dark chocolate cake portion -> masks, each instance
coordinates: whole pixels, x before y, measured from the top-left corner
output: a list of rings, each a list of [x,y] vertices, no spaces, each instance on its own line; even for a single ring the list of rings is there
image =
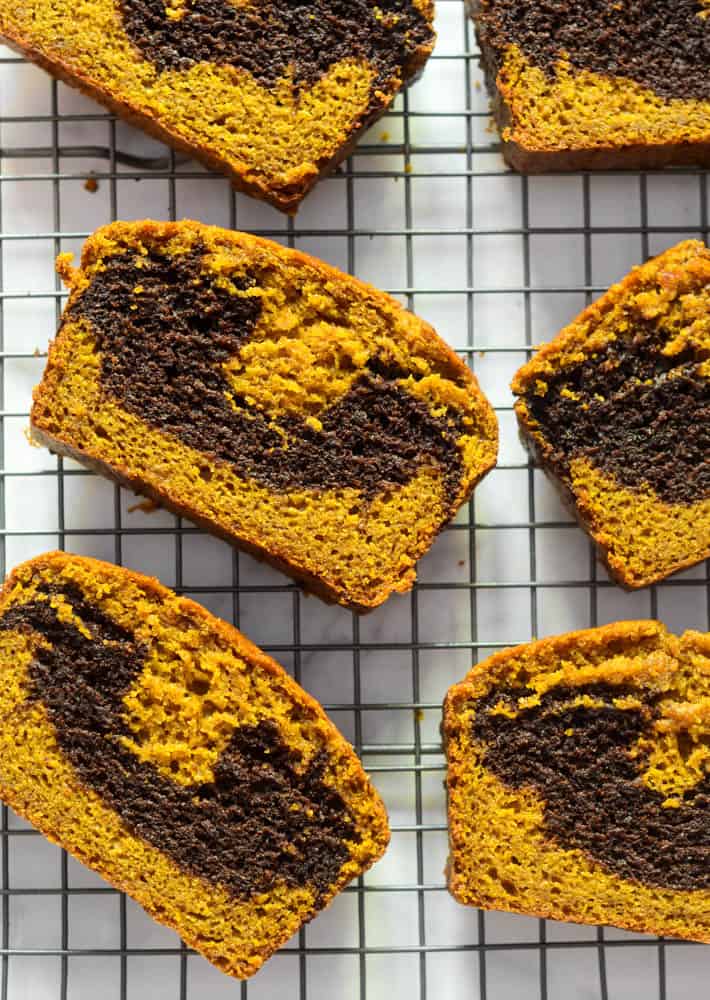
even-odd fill
[[[462,469],[458,440],[464,427],[454,411],[436,417],[401,384],[417,375],[372,358],[352,388],[318,419],[322,427],[314,429],[304,417],[287,416],[276,422],[234,394],[223,366],[249,341],[261,312],[261,299],[228,292],[203,270],[203,249],[199,247],[172,257],[152,252],[137,259],[126,253],[105,260],[88,287],[73,305],[67,321],[88,320],[101,360],[101,380],[104,393],[155,428],[222,462],[273,490],[352,488],[372,498],[397,485],[405,485],[422,467],[432,463],[442,469],[447,487],[447,499],[452,503],[460,489]],[[258,285],[258,278],[246,276],[235,283],[241,292]]]
[[[126,722],[124,699],[143,669],[149,649],[84,596],[77,586],[41,586],[35,600],[10,608],[0,620],[0,630],[29,631],[40,639],[30,670],[28,698],[42,703],[54,728],[58,744],[83,783],[117,812],[132,833],[148,841],[182,868],[224,888],[238,900],[265,893],[277,883],[312,888],[320,904],[350,854],[346,841],[357,843],[360,839],[341,796],[322,781],[327,755],[320,751],[304,768],[297,752],[285,743],[277,725],[268,720],[236,729],[214,768],[213,782],[188,786],[162,776],[153,765],[140,760],[123,742],[133,735]],[[56,600],[68,602],[77,621],[58,616]]]
[[[226,0],[185,0],[175,15],[169,15],[163,0],[118,0],[127,35],[143,56],[161,72],[171,69],[183,70],[200,61],[247,70],[261,84],[269,88],[289,73],[296,88],[312,87],[331,67],[344,60],[359,60],[375,68],[372,91],[392,83],[393,79],[407,77],[407,66],[421,47],[433,44],[434,36],[431,23],[410,0],[255,0],[237,5]]]
[[[449,841],[448,888],[456,900],[466,905],[598,926],[611,925],[639,932],[710,943],[710,634],[692,630],[675,637],[658,620],[620,622],[546,638],[497,652],[471,668],[466,677],[447,691],[442,730],[447,761]]]
[[[545,458],[559,475],[568,476],[570,460],[582,456],[626,487],[653,490],[664,502],[690,504],[710,497],[710,380],[701,372],[708,352],[690,348],[672,356],[662,352],[668,338],[652,323],[641,324],[635,319],[630,334],[613,340],[583,361],[564,368],[548,381],[544,394],[531,387],[526,396],[529,412],[547,443]]]
[[[477,23],[481,44],[491,53],[502,54],[509,45],[516,45],[532,64],[553,77],[559,60],[568,61],[577,72],[588,70],[605,76],[628,78],[666,99],[710,100],[710,23],[707,4],[697,0],[621,0],[484,0],[477,12]]]
[[[649,747],[653,745],[658,697],[646,696],[644,707],[621,708],[614,702],[625,695],[634,699],[634,690],[592,684],[586,688],[569,689],[555,688],[533,708],[515,711],[516,698],[496,691],[478,702],[472,728],[473,738],[484,747],[482,764],[512,788],[532,787],[545,801],[545,830],[550,838],[564,847],[581,849],[610,872],[648,885],[687,891],[710,888],[710,775],[687,791],[681,802],[670,808],[665,804],[667,796],[646,786],[640,779],[648,763],[646,754],[634,752],[644,736]],[[512,710],[509,717],[499,711],[503,704]],[[592,701],[589,705],[578,704],[585,695]]]
[[[51,552],[24,563],[10,574],[0,594],[0,799],[47,837],[137,903],[225,973],[243,979],[253,976],[268,958],[384,853],[389,840],[388,815],[355,753],[318,704],[281,667],[232,626],[152,579],[118,566],[62,552]]]

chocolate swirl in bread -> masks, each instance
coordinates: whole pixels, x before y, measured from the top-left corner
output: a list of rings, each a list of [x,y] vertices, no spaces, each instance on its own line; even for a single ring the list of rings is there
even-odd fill
[[[516,45],[532,64],[553,77],[557,63],[565,59],[578,73],[587,70],[601,75],[630,79],[666,99],[710,100],[710,75],[708,69],[710,54],[710,24],[707,4],[696,0],[626,0],[616,3],[604,0],[490,0],[481,3],[477,16],[482,45],[502,53],[508,45]]]
[[[371,499],[393,486],[405,485],[425,464],[441,469],[448,503],[454,501],[461,485],[462,461],[457,441],[462,429],[458,414],[432,415],[427,406],[398,384],[410,374],[372,358],[348,392],[319,415],[319,429],[302,416],[282,415],[275,421],[234,394],[223,365],[247,343],[261,314],[261,299],[229,292],[202,270],[203,253],[199,248],[171,257],[152,252],[137,265],[133,256],[127,253],[106,258],[68,314],[68,321],[88,320],[101,358],[101,384],[106,395],[153,427],[196,450],[230,464],[238,472],[276,491],[303,488],[320,490],[354,488]],[[234,280],[239,291],[247,291],[255,282],[248,277]]]
[[[143,670],[148,647],[84,596],[78,586],[40,585],[35,599],[9,608],[0,621],[0,630],[30,631],[38,639],[29,669],[28,700],[43,704],[59,745],[84,785],[116,811],[130,831],[164,853],[185,870],[226,889],[233,897],[246,900],[279,884],[312,888],[317,904],[328,891],[351,854],[348,845],[360,839],[341,796],[322,779],[327,757],[322,750],[303,768],[298,751],[286,744],[276,724],[268,720],[236,728],[214,767],[213,781],[196,785],[181,784],[162,775],[153,764],[140,759],[125,743],[134,735],[127,723],[124,698]],[[57,600],[69,603],[76,622],[57,612]]]
[[[144,57],[160,70],[184,70],[201,61],[246,70],[267,88],[290,72],[295,89],[312,86],[333,66],[345,60],[363,61],[374,68],[373,91],[396,78],[407,76],[407,66],[421,47],[433,43],[432,26],[411,0],[289,0],[234,3],[224,0],[187,0],[169,13],[164,0],[120,0],[119,4],[126,33]]]
[[[472,727],[473,739],[484,746],[483,765],[512,788],[532,787],[544,801],[546,834],[562,847],[580,849],[607,870],[646,885],[685,891],[710,888],[710,774],[686,792],[681,802],[668,807],[666,795],[647,786],[641,779],[647,756],[637,750],[642,736],[652,740],[657,698],[646,692],[643,707],[618,707],[618,700],[626,695],[637,701],[642,691],[594,684],[584,688],[554,689],[542,697],[539,705],[517,711],[514,695],[495,691],[478,701]],[[507,705],[510,714],[500,713],[501,704]],[[586,695],[591,704],[579,704]]]

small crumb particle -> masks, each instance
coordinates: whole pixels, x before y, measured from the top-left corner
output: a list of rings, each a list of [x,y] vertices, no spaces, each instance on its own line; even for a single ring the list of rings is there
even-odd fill
[[[458,560],[458,565],[459,567],[463,567],[465,564],[465,560],[461,559],[463,560]]]
[[[132,513],[139,510],[146,514],[152,513],[160,508],[160,506],[156,501],[149,499],[145,499],[128,507],[128,512]]]
[[[28,426],[23,429],[23,434],[28,444],[34,448],[40,448],[43,446],[31,436],[31,428]]]
[[[422,722],[424,719],[424,711],[420,708],[414,709],[414,717],[417,722]]]
[[[312,429],[317,432],[321,432],[323,428],[322,422],[315,416],[310,415],[305,418],[305,423]]]
[[[380,140],[383,142],[388,142],[390,138],[390,133],[387,131],[383,131],[380,136]]]
[[[84,184],[84,189],[91,193],[94,193],[98,190],[99,184],[97,179],[93,176],[89,176],[86,180]]]
[[[477,80],[474,84],[474,88],[477,92],[482,90],[482,86],[481,82]]]
[[[38,358],[42,356],[42,353],[39,347],[35,347],[33,354],[34,357]]]
[[[404,169],[405,173],[410,174],[412,173],[413,168],[411,163],[406,163]]]
[[[479,358],[485,358],[486,354],[486,352],[484,351],[479,351],[478,354]]]

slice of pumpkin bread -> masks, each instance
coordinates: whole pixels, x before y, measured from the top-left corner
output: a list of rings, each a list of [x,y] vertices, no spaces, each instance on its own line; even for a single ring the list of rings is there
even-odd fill
[[[97,232],[85,245],[80,269],[72,271],[64,258],[59,266],[72,291],[31,414],[32,434],[37,440],[116,479],[284,569],[328,599],[364,610],[380,603],[392,592],[409,590],[415,578],[415,563],[496,460],[498,421],[468,368],[428,325],[404,310],[395,300],[314,259],[262,239],[193,223],[115,223]]]
[[[319,706],[273,661],[236,630],[188,599],[180,598],[153,579],[92,559],[51,552],[16,568],[0,594],[0,797],[45,834],[124,891],[226,973],[245,979],[352,880],[382,856],[390,837],[385,810],[353,751]]]
[[[463,682],[451,688],[446,699],[443,730],[447,751],[450,843],[449,889],[464,904],[583,923],[610,924],[636,931],[710,942],[710,634],[689,632],[677,639],[655,620],[620,623],[551,638],[499,652],[472,669]]]
[[[508,164],[524,172],[625,168],[655,168],[673,164],[710,165],[710,77],[708,70],[710,27],[708,0],[554,0],[467,0],[476,25],[484,70],[504,144],[503,151]]]
[[[591,534],[616,581],[629,588],[646,586],[710,556],[710,250],[697,241],[686,241],[636,269],[578,317],[516,374],[512,388],[518,399],[515,406],[525,444],[558,485],[583,526]]]
[[[0,0],[0,35],[23,54],[71,86],[75,86],[133,124],[229,176],[236,187],[291,213],[321,176],[334,168],[352,149],[359,135],[385,112],[401,88],[421,71],[434,45],[433,0],[87,0],[79,5],[71,0]]]

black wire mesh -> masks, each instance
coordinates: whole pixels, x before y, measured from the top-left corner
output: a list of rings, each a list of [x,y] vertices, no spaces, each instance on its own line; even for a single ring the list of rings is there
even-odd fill
[[[702,566],[633,598],[624,598],[597,567],[593,550],[547,492],[542,478],[516,446],[507,381],[531,350],[623,271],[612,247],[621,245],[629,265],[688,235],[708,236],[707,174],[696,171],[510,180],[513,211],[491,219],[485,185],[508,178],[488,116],[472,32],[458,0],[438,0],[446,44],[436,52],[427,72],[444,63],[460,67],[461,89],[451,94],[440,81],[437,110],[417,107],[411,91],[362,142],[354,156],[311,199],[323,198],[323,214],[305,208],[300,221],[283,220],[231,193],[213,222],[260,233],[326,256],[335,245],[347,270],[360,274],[364,259],[374,280],[422,314],[453,310],[460,333],[455,346],[478,373],[500,416],[504,449],[488,495],[481,489],[436,547],[440,554],[409,596],[392,600],[381,614],[395,621],[391,631],[340,611],[320,611],[284,578],[267,574],[182,520],[156,515],[139,523],[119,487],[98,486],[94,476],[61,459],[30,460],[14,443],[28,417],[29,397],[16,389],[39,376],[45,351],[35,349],[34,316],[49,307],[56,322],[65,296],[58,282],[41,284],[15,261],[33,241],[55,253],[78,247],[89,230],[64,225],[67,191],[90,180],[108,192],[107,215],[111,219],[132,214],[125,193],[136,182],[160,183],[167,216],[179,217],[185,185],[213,211],[208,192],[227,189],[225,183],[167,150],[141,152],[141,138],[97,107],[62,111],[63,86],[48,79],[50,110],[27,113],[20,77],[26,64],[12,53],[0,58],[0,415],[0,561],[3,568],[51,546],[91,553],[142,569],[141,549],[173,550],[172,584],[243,626],[321,699],[352,740],[393,811],[393,840],[411,846],[411,863],[377,879],[368,874],[345,892],[352,935],[343,941],[306,927],[266,968],[281,965],[279,977],[242,984],[207,977],[201,961],[176,940],[153,942],[125,897],[98,883],[83,884],[74,863],[60,852],[58,879],[31,879],[32,855],[21,846],[41,838],[2,807],[1,1000],[93,997],[99,992],[115,998],[232,996],[355,997],[520,998],[707,997],[710,950],[641,936],[460,910],[451,925],[442,870],[446,829],[441,786],[445,769],[437,729],[442,694],[476,657],[536,635],[623,617],[662,616],[671,627],[709,627],[710,569]],[[431,203],[422,224],[415,187],[424,180],[458,186],[457,216],[438,223]],[[97,901],[116,900],[109,922],[114,943],[86,946],[75,943],[73,931]],[[361,209],[375,182],[402,205],[402,222],[396,227]],[[400,281],[377,280],[377,245],[395,239],[403,262]],[[26,231],[15,207],[44,195],[50,185],[44,226]],[[336,669],[349,660],[349,694],[330,698],[331,683],[318,666],[326,656]],[[442,271],[423,281],[417,264],[419,249],[433,241],[442,245]],[[221,567],[195,583],[196,542]],[[178,966],[157,985],[140,963],[161,959]],[[386,674],[390,660],[400,685],[372,686],[373,663]],[[59,915],[45,935],[35,903],[50,909],[58,899]],[[491,240],[506,244],[491,255],[511,272],[500,282],[489,267]],[[397,902],[384,923],[376,905],[383,897]],[[51,524],[35,523],[46,503],[56,507]],[[577,269],[565,267],[566,245],[577,247]],[[103,524],[85,518],[87,502],[101,509]],[[456,931],[443,941],[437,929],[439,916]],[[265,636],[252,633],[269,605]],[[49,974],[33,978],[44,960],[53,962]],[[451,239],[464,257],[452,267]],[[402,941],[395,925],[401,920],[411,935]],[[559,271],[539,270],[550,255]],[[81,963],[103,960],[87,976]],[[553,209],[541,222],[540,202]],[[3,225],[10,203],[14,225]]]

